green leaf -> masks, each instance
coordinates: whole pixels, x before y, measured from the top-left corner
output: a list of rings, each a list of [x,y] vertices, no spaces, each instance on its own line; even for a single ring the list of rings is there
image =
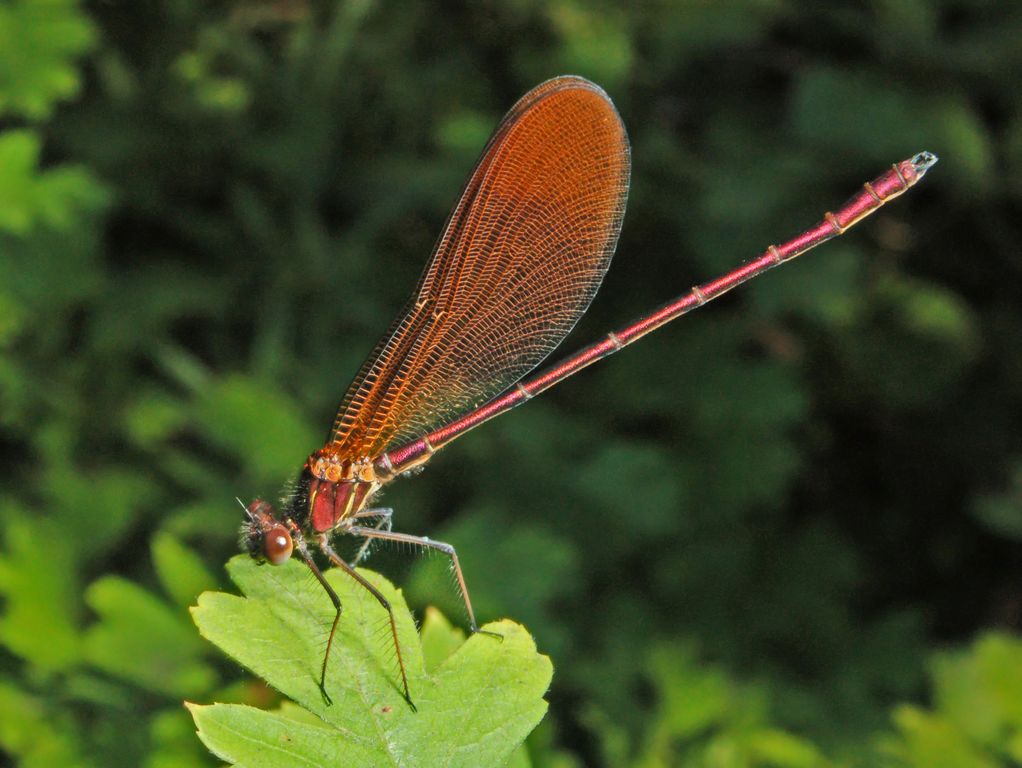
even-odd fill
[[[895,765],[916,768],[996,768],[998,763],[981,753],[960,730],[942,716],[926,712],[914,706],[904,705],[898,707],[893,717],[898,729],[899,742],[887,742],[886,749],[895,760]]]
[[[726,716],[731,696],[731,683],[720,670],[701,667],[696,663],[694,652],[689,646],[661,646],[654,648],[650,655],[649,666],[658,684],[662,699],[661,703],[663,720],[675,737],[688,737],[706,730]]]
[[[485,116],[470,112],[460,112],[451,116],[438,127],[437,140],[445,148],[474,156],[480,146],[484,146],[492,129],[492,120],[489,116]]]
[[[46,768],[50,766],[86,766],[87,764],[78,753],[73,731],[66,713],[56,712],[47,708],[45,702],[5,683],[0,683],[0,747],[5,755],[9,754],[18,758],[17,764],[23,768]]]
[[[962,298],[936,285],[903,277],[892,277],[882,282],[877,289],[883,299],[890,301],[904,327],[918,336],[943,340],[957,348],[969,350],[980,346],[980,335],[971,310]]]
[[[525,745],[522,745],[512,754],[504,768],[531,768],[532,764],[529,757],[529,753]]]
[[[163,531],[154,536],[152,543],[153,562],[164,591],[179,605],[183,607],[189,606],[201,592],[216,585],[216,581],[207,570],[200,557],[192,550],[184,546],[179,540],[169,533]]]
[[[12,130],[0,134],[0,232],[6,231],[19,235],[25,234],[41,223],[60,229],[68,229],[74,224],[78,213],[97,208],[105,202],[107,195],[103,188],[81,167],[66,166],[42,171],[37,168],[41,147],[40,138],[31,130]]]
[[[996,744],[1002,733],[1012,730],[1022,731],[1022,641],[1008,635],[991,632],[975,642],[969,650],[943,653],[935,657],[933,674],[936,700],[942,715],[979,743]]]
[[[240,705],[189,705],[203,741],[220,759],[250,767],[308,765],[378,766],[383,765],[475,766],[503,764],[544,715],[547,705],[543,698],[553,672],[549,659],[537,653],[532,639],[522,627],[507,620],[486,625],[503,637],[502,642],[486,635],[474,635],[431,672],[425,669],[423,648],[401,593],[378,574],[360,570],[392,604],[416,713],[405,703],[385,611],[367,591],[339,570],[327,571],[327,578],[345,605],[329,663],[326,685],[334,704],[325,704],[317,684],[325,639],[334,613],[329,600],[302,564],[292,561],[281,567],[260,567],[243,555],[229,562],[229,574],[247,597],[205,592],[192,612],[200,633],[308,711],[300,720],[288,708],[274,713]],[[442,625],[431,628],[429,634],[443,631]]]
[[[1008,764],[1003,758],[1009,754],[1016,763],[1022,751],[1022,639],[1003,633],[993,632],[983,635],[968,648],[942,652],[934,656],[932,667],[934,709],[930,711],[908,703],[897,707],[892,715],[897,731],[882,738],[878,747],[890,760],[884,764],[901,768],[990,768]]]
[[[256,380],[238,376],[217,381],[206,393],[198,409],[197,420],[210,439],[239,456],[244,457],[250,471],[257,478],[277,478],[293,470],[307,455],[309,447],[316,444],[317,437],[298,416],[298,409],[283,393]]]
[[[200,694],[216,681],[216,674],[201,658],[203,649],[183,619],[165,603],[132,582],[115,576],[107,576],[92,584],[87,591],[86,600],[90,606],[102,619],[86,633],[86,654],[93,665],[111,674],[153,691],[176,697]]]
[[[208,765],[208,755],[201,744],[196,741],[192,719],[183,708],[176,704],[172,707],[154,714],[149,722],[149,730],[152,746],[148,752],[143,768],[195,768]]]
[[[420,632],[424,662],[428,672],[433,672],[453,653],[465,642],[465,634],[461,629],[454,627],[440,611],[433,607],[427,607],[425,617]]]
[[[775,728],[765,728],[750,735],[748,741],[750,750],[762,764],[779,768],[814,768],[825,765],[825,760],[821,753],[811,743]]]
[[[80,639],[76,625],[79,603],[75,596],[79,590],[72,544],[61,529],[35,518],[26,510],[13,505],[4,510],[11,518],[5,533],[5,548],[0,556],[0,594],[4,599],[4,611],[0,618],[0,642],[13,652],[45,671],[65,669],[77,663],[80,657]]]
[[[6,291],[0,291],[0,348],[6,348],[12,343],[24,326],[25,313],[23,308],[15,297]]]
[[[983,495],[973,502],[972,512],[979,522],[998,535],[1017,540],[1022,540],[1022,461],[1015,459],[1014,464],[1011,468],[1006,486],[997,492]]]
[[[80,78],[73,59],[87,50],[96,38],[92,23],[78,11],[78,0],[49,0],[43,4],[35,0],[15,0],[0,5],[0,113],[12,112],[36,119],[48,116],[56,101],[73,95],[79,90]]]
[[[609,87],[620,81],[628,71],[634,58],[632,43],[627,30],[627,17],[607,9],[591,8],[571,0],[561,0],[548,5],[548,13],[553,27],[559,36],[561,49],[558,63],[564,71],[583,72]]]
[[[156,448],[160,442],[174,434],[187,419],[187,413],[181,402],[164,391],[153,388],[138,393],[133,401],[125,407],[123,417],[125,430],[134,442],[140,446],[151,450]]]
[[[93,472],[83,468],[68,473],[68,464],[62,462],[60,452],[47,457],[46,477],[51,478],[47,490],[50,494],[48,505],[53,511],[53,524],[61,529],[62,534],[73,543],[79,558],[102,552],[122,535],[139,514],[139,499],[145,498],[150,491],[145,478],[123,468],[109,467]]]

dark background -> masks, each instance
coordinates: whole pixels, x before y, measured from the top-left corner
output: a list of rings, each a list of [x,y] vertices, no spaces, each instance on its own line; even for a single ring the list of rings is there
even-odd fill
[[[1019,256],[1022,149],[1022,7],[1010,2],[730,3],[589,3],[573,0],[464,3],[162,2],[16,2],[0,8],[0,568],[0,765],[214,765],[197,741],[180,699],[272,704],[272,695],[198,638],[185,611],[202,588],[225,587],[221,563],[236,550],[237,497],[273,496],[321,439],[347,383],[406,298],[490,129],[524,91],[555,74],[583,74],[608,90],[628,127],[633,147],[633,186],[616,260],[593,307],[563,347],[566,352],[807,227],[892,163],[925,149],[942,157],[921,185],[846,236],[651,337],[450,446],[421,475],[387,489],[397,528],[457,544],[481,621],[508,615],[526,625],[555,665],[550,715],[528,744],[534,766],[1022,765],[1022,567],[1022,261]],[[456,621],[463,615],[441,563],[381,549],[368,563],[402,584],[416,610],[435,603]]]

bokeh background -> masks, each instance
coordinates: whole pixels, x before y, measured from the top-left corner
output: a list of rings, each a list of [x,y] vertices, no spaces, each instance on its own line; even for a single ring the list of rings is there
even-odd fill
[[[272,703],[275,695],[197,637],[186,610],[203,588],[228,588],[221,565],[236,549],[237,497],[273,496],[322,438],[345,386],[407,296],[468,171],[498,118],[526,89],[555,74],[584,74],[610,92],[630,131],[634,156],[632,193],[615,264],[590,312],[563,347],[569,350],[808,226],[892,162],[927,148],[942,158],[921,186],[842,239],[702,310],[450,446],[420,475],[387,491],[398,529],[456,543],[482,620],[506,616],[525,623],[556,665],[548,718],[527,744],[533,766],[1014,766],[1022,764],[1022,297],[1022,5],[975,0],[879,0],[869,3],[525,0],[441,3],[285,0],[102,2],[7,0],[0,14],[0,765],[215,766],[199,743],[180,700]],[[368,563],[398,582],[417,611],[433,603],[457,621],[463,616],[441,562],[379,549]]]

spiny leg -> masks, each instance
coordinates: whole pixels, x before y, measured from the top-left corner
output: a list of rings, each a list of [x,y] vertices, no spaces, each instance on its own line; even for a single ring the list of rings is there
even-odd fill
[[[352,535],[406,543],[438,550],[450,557],[459,588],[466,608],[472,632],[490,635],[502,639],[500,634],[478,628],[469,594],[455,548],[449,544],[433,540],[428,537],[405,534],[388,530],[387,531],[357,526],[352,526],[346,530]]]
[[[346,562],[334,551],[325,535],[316,539],[319,547],[335,565],[343,570],[374,596],[381,605],[388,612],[393,641],[395,648],[402,681],[404,698],[414,712],[418,710],[411,698],[400,643],[398,637],[394,613],[390,603],[378,589]]]
[[[335,609],[335,616],[332,624],[323,658],[319,687],[325,703],[329,706],[333,703],[325,688],[325,679],[330,652],[342,611],[342,604],[340,598],[326,580],[323,574],[315,563],[309,551],[299,528],[292,521],[288,521],[292,539],[302,558],[327,593]]]
[[[389,508],[377,508],[363,510],[351,516],[352,519],[380,518],[375,527],[376,530],[384,529],[390,532],[392,521],[393,509]],[[348,564],[352,567],[356,567],[366,558],[371,542],[371,538],[366,538],[357,552],[355,556]]]

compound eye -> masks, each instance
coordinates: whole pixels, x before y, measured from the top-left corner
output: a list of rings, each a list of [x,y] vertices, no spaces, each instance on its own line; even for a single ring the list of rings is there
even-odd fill
[[[268,562],[274,565],[281,565],[289,559],[293,550],[293,544],[291,536],[287,528],[282,525],[275,525],[266,532],[264,539],[264,554]]]

